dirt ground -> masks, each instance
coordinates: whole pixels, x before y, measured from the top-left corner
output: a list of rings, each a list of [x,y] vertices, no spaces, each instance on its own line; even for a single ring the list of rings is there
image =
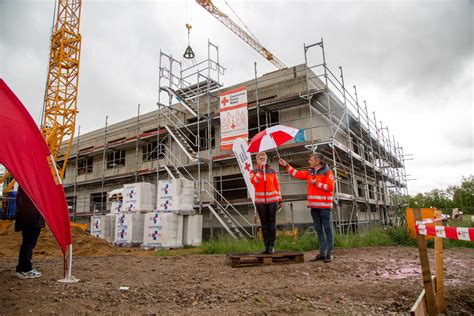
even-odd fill
[[[417,249],[401,247],[385,247],[341,250],[335,250],[333,263],[313,262],[294,264],[239,268],[231,268],[225,264],[225,255],[194,255],[170,257],[143,256],[142,252],[132,255],[121,252],[103,257],[76,257],[72,274],[81,279],[80,283],[67,285],[56,282],[62,275],[62,261],[58,259],[38,259],[34,261],[35,267],[44,273],[42,278],[33,280],[18,280],[14,274],[16,259],[0,257],[0,314],[79,313],[172,314],[283,314],[295,313],[318,314],[376,314],[407,313],[422,290],[422,286]],[[446,280],[445,281],[448,314],[474,314],[474,251],[470,249],[450,249],[445,251]],[[307,261],[315,255],[313,251],[305,254]],[[120,286],[129,286],[129,291],[119,291]]]

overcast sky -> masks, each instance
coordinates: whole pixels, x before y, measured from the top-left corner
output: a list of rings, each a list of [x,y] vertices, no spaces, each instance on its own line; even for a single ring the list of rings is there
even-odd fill
[[[369,107],[403,146],[405,151],[414,155],[414,161],[407,161],[407,173],[417,180],[409,181],[409,193],[413,194],[458,183],[463,175],[474,174],[473,113],[473,1],[448,0],[444,1],[289,1],[248,1],[226,0],[261,42],[288,66],[304,63],[303,44],[318,42],[323,36],[328,64],[334,73],[342,65],[347,86],[357,85],[360,99],[366,99]],[[158,60],[160,49],[176,56],[182,55],[187,44],[185,21],[192,22],[191,43],[198,57],[206,57],[208,39],[219,45],[221,62],[227,69],[223,82],[226,86],[253,78],[253,62],[257,62],[259,75],[276,69],[192,0],[108,1],[84,0],[81,21],[82,46],[77,123],[84,133],[104,126],[105,116],[109,115],[109,123],[115,123],[136,115],[138,103],[143,114],[156,109],[158,78]],[[46,80],[50,33],[53,17],[54,1],[0,0],[0,75],[23,102],[35,119],[39,122]],[[234,17],[224,0],[213,0],[217,7]]]

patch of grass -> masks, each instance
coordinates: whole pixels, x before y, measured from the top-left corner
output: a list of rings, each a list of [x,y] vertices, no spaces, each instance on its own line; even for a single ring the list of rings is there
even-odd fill
[[[392,236],[397,236],[397,232],[391,232],[391,234],[385,229],[374,227],[365,232],[357,234],[335,235],[335,248],[356,248],[363,247],[386,246],[392,246],[397,245],[397,243]]]
[[[276,241],[276,248],[281,249],[297,251],[308,251],[319,248],[319,243],[314,234],[312,233],[306,233],[301,235],[297,241],[292,237],[278,237]]]
[[[417,247],[417,240],[410,237],[407,233],[405,227],[388,227],[384,228],[374,227],[366,231],[357,234],[335,235],[335,248],[354,248],[365,247],[388,246],[404,246]],[[206,241],[199,247],[169,250],[157,250],[154,255],[161,256],[175,256],[199,254],[217,254],[240,253],[258,252],[262,251],[264,246],[262,241],[254,240],[236,240],[229,236],[221,236],[213,240]],[[276,242],[276,249],[284,250],[303,251],[303,252],[318,249],[319,243],[317,239],[313,233],[303,233],[297,241],[290,237],[277,237]],[[445,239],[444,248],[450,248],[461,247],[474,248],[474,242]],[[426,241],[429,248],[434,248],[434,239]]]
[[[202,253],[207,254],[217,254],[238,253],[255,252],[262,251],[263,247],[263,242],[255,240],[236,240],[229,236],[222,236],[215,239],[204,242],[201,246]]]
[[[384,233],[389,236],[389,238],[393,241],[395,245],[408,246],[417,246],[417,241],[409,236],[405,228],[406,227],[389,227],[385,229],[384,228]]]
[[[458,240],[444,239],[444,248],[474,248],[474,242],[470,241]]]

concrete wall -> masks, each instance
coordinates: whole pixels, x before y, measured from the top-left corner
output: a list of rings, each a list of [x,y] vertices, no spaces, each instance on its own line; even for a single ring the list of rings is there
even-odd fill
[[[81,150],[80,157],[93,157],[93,172],[77,175],[75,159],[78,139],[74,140],[71,156],[64,181],[67,196],[77,195],[77,214],[84,214],[90,211],[90,194],[102,192],[102,177],[104,180],[103,192],[107,192],[120,187],[124,184],[134,182],[138,164],[139,181],[156,182],[156,169],[159,162],[162,166],[163,161],[143,161],[143,146],[148,141],[156,140],[156,135],[148,136],[143,133],[151,133],[158,128],[158,112],[154,111],[108,126],[106,136],[104,128],[80,136],[79,145]],[[307,93],[306,69],[302,65],[270,73],[258,78],[258,95],[263,110],[273,101],[284,100],[300,100],[286,109],[283,101],[281,109],[275,109],[279,114],[279,123],[305,129],[307,138],[313,137],[316,142],[327,142],[333,138],[345,146],[350,146],[347,137],[341,133],[335,133],[335,125],[331,131],[330,122],[324,109],[330,107],[334,113],[333,122],[338,122],[343,114],[342,106],[332,95],[322,94],[313,99],[311,114],[313,125],[311,130],[310,109],[307,101],[298,97]],[[309,210],[304,197],[299,200],[284,203],[282,212],[278,213],[277,222],[281,224],[307,224],[312,222]],[[345,221],[357,221],[378,221],[382,220],[379,206],[374,206],[375,213],[357,206],[354,212],[351,201],[341,201],[340,205],[333,210],[333,219],[340,218]],[[285,195],[306,195],[306,182],[293,179],[277,164],[276,157],[272,157],[271,163],[280,173],[281,192]],[[217,102],[214,98],[210,105],[214,117],[213,122],[216,140],[210,156],[207,149],[200,152],[201,158],[210,158],[231,153],[219,149],[220,139]],[[125,166],[113,168],[104,168],[103,156],[105,140],[107,141],[107,151],[118,149],[125,149]],[[214,164],[211,181],[213,185],[216,177],[233,175],[240,176],[240,170],[235,160],[233,162],[224,164]],[[167,137],[165,144],[171,149],[173,155],[184,165],[193,164],[173,139],[163,134],[160,139]],[[247,85],[250,112],[254,111],[257,85],[255,79],[220,90],[224,91]],[[254,212],[251,206],[236,206],[249,222],[254,222]],[[300,155],[286,158],[292,163],[296,163],[301,167],[306,166],[307,151]],[[206,210],[204,214],[204,228],[220,226]],[[309,88],[319,90],[325,87],[319,79],[313,79]],[[207,98],[202,97],[199,109],[200,113],[208,110]],[[351,193],[350,187],[355,184],[345,184],[339,183],[342,193]],[[188,169],[193,178],[198,179],[196,167]],[[208,171],[203,168],[200,179],[209,179]],[[138,148],[138,161],[137,163],[136,140],[137,135],[142,135]],[[361,170],[356,171],[357,179],[365,181]],[[205,193],[201,193],[203,202],[208,202],[211,198]],[[380,190],[381,183],[377,183],[372,179],[374,190]],[[360,196],[356,191],[358,197],[366,199],[368,193],[366,188]],[[183,121],[193,117],[189,114],[181,114]],[[161,127],[168,122],[163,116],[160,121]],[[160,172],[160,180],[168,177],[165,172]],[[183,110],[179,103],[172,107]],[[340,126],[344,128],[346,121],[342,120]],[[207,186],[207,190],[213,194],[212,190]],[[109,202],[106,210],[111,208]]]

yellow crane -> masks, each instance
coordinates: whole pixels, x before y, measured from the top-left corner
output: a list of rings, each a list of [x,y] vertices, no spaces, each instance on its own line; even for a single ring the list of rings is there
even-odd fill
[[[213,4],[212,0],[196,0],[196,2],[239,37],[279,69],[287,68],[284,63],[275,56],[268,50],[253,36],[249,34]]]
[[[53,174],[56,174],[55,168],[60,179],[63,178],[69,155],[75,130],[77,110],[77,101],[81,43],[81,36],[79,31],[82,0],[58,0],[55,22],[52,30],[50,47],[48,75],[44,98],[44,105],[41,131],[50,149],[54,161],[50,162]],[[10,191],[13,187],[15,182],[11,181],[4,190],[4,194]],[[7,171],[0,180],[1,184],[10,177]]]

